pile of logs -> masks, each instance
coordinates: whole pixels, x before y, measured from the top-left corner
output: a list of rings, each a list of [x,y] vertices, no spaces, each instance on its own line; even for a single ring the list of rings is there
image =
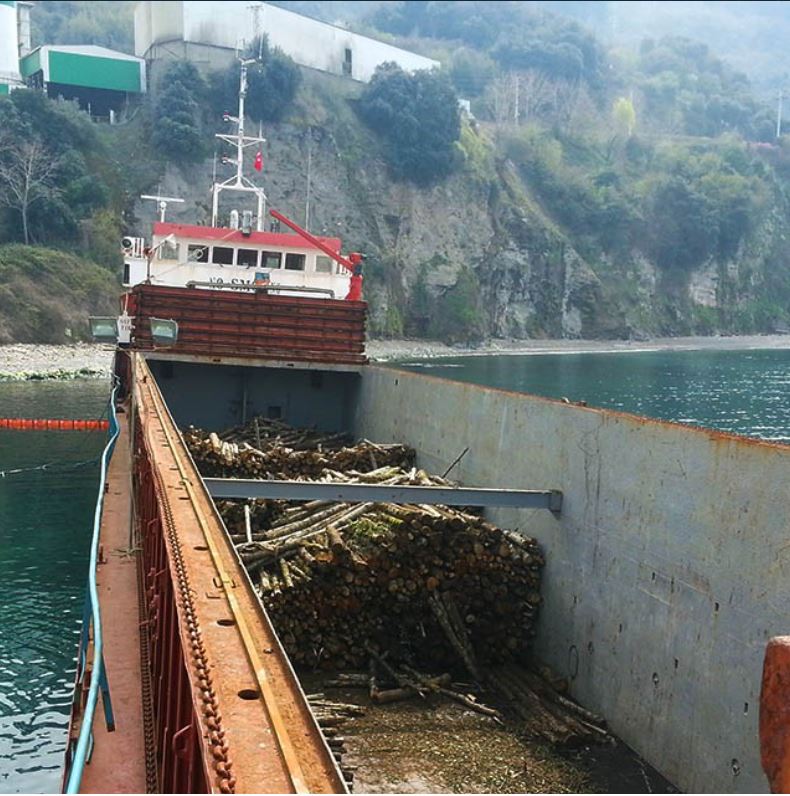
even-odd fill
[[[441,506],[252,500],[219,501],[217,505],[235,545],[292,661],[298,666],[357,673],[337,675],[339,685],[369,688],[371,701],[381,703],[439,692],[497,720],[499,712],[478,702],[474,692],[486,684],[514,705],[516,712],[538,716],[547,740],[594,739],[599,730],[593,716],[573,711],[514,672],[512,661],[524,660],[540,603],[540,574],[544,561],[536,541],[521,534],[496,527],[471,511]],[[256,421],[218,434],[190,428],[183,435],[203,475],[423,485],[451,483],[413,467],[414,451],[404,445],[380,445],[364,440],[353,446],[347,436],[292,429],[279,421]],[[450,673],[462,671],[473,681],[469,689],[455,688]],[[444,672],[426,676],[423,671]]]
[[[184,437],[202,474],[209,477],[259,478],[271,479],[318,478],[326,471],[352,471],[367,472],[387,466],[406,468],[413,466],[414,450],[402,445],[380,445],[364,440],[353,446],[344,444],[348,438],[343,434],[328,435],[313,431],[286,430],[279,422],[275,427],[257,418],[249,426],[229,434],[205,433],[190,426],[184,433]]]
[[[326,504],[318,501],[294,507],[274,500],[243,504],[226,501],[218,504],[229,530],[292,660],[297,664],[339,669],[366,665],[369,655],[365,645],[372,643],[399,658],[422,664],[444,665],[460,659],[471,674],[479,675],[477,661],[506,660],[525,652],[540,601],[540,568],[544,561],[533,540],[498,529],[477,516],[442,507],[420,507],[371,504]]]
[[[540,599],[540,570],[544,561],[534,539],[499,529],[471,512],[438,506],[410,506],[372,503],[354,504],[259,500],[218,502],[219,511],[294,664],[328,669],[367,668],[370,659],[369,646],[416,667],[448,667],[460,663],[479,681],[481,663],[508,661],[526,652]],[[446,480],[413,468],[414,451],[404,445],[378,445],[365,440],[353,446],[342,436],[292,429],[279,422],[256,420],[246,426],[217,434],[189,428],[184,436],[195,460],[204,475],[287,478],[395,484],[448,484]]]

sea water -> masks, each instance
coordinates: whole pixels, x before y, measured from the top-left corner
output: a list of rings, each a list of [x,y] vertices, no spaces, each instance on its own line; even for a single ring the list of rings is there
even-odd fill
[[[392,363],[396,366],[440,377],[571,401],[586,401],[589,406],[603,407],[770,440],[790,443],[790,349],[738,351],[694,351],[472,356]]]
[[[79,631],[84,602],[92,518],[99,487],[97,458],[106,442],[106,433],[69,431],[15,431],[0,429],[0,792],[59,792],[73,684]],[[98,418],[105,409],[109,391],[107,381],[78,381],[74,382],[0,383],[0,417]]]

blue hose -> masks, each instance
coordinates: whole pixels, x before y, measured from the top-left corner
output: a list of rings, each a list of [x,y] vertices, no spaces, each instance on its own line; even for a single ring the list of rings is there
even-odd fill
[[[106,675],[103,658],[103,637],[96,578],[100,531],[108,466],[120,431],[115,409],[115,399],[118,388],[117,381],[111,393],[109,405],[109,438],[101,457],[99,492],[95,510],[90,555],[88,586],[88,598],[90,604],[94,646],[92,675],[82,722],[75,750],[71,761],[65,793],[71,794],[79,793],[83,771],[92,749],[93,721],[100,688],[104,682],[105,715],[109,724],[113,721],[108,699],[109,695],[106,685]],[[80,674],[80,680],[84,675],[84,671]]]

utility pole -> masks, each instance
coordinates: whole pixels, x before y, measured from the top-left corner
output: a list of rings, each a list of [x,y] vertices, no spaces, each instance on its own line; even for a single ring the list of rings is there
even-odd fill
[[[519,122],[520,111],[519,106],[520,102],[519,91],[520,85],[518,72],[516,72],[514,76],[515,76],[514,116],[514,122],[517,126]]]
[[[312,128],[308,127],[308,135],[307,170],[306,194],[305,213],[305,229],[309,232],[310,203],[311,181],[312,140]]]

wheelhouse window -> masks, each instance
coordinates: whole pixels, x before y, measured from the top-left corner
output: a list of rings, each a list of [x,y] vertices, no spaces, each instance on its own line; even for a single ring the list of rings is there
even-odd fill
[[[257,267],[258,261],[258,250],[248,249],[243,249],[239,248],[237,254],[237,265],[248,267]]]
[[[178,244],[172,241],[166,241],[168,240],[162,242],[158,248],[158,260],[178,260]]]
[[[277,269],[281,268],[281,252],[275,252],[263,251],[261,254],[261,267],[264,269]]]
[[[333,273],[333,261],[329,256],[319,255],[316,258],[316,264],[315,269],[316,273],[330,274]]]
[[[190,244],[188,247],[188,255],[187,259],[192,262],[207,263],[209,262],[209,247],[204,245],[194,244]]]
[[[233,263],[234,249],[231,247],[227,247],[213,246],[212,262],[215,264],[224,265],[232,265]]]
[[[285,257],[285,269],[295,271],[305,271],[306,254],[287,253]]]

